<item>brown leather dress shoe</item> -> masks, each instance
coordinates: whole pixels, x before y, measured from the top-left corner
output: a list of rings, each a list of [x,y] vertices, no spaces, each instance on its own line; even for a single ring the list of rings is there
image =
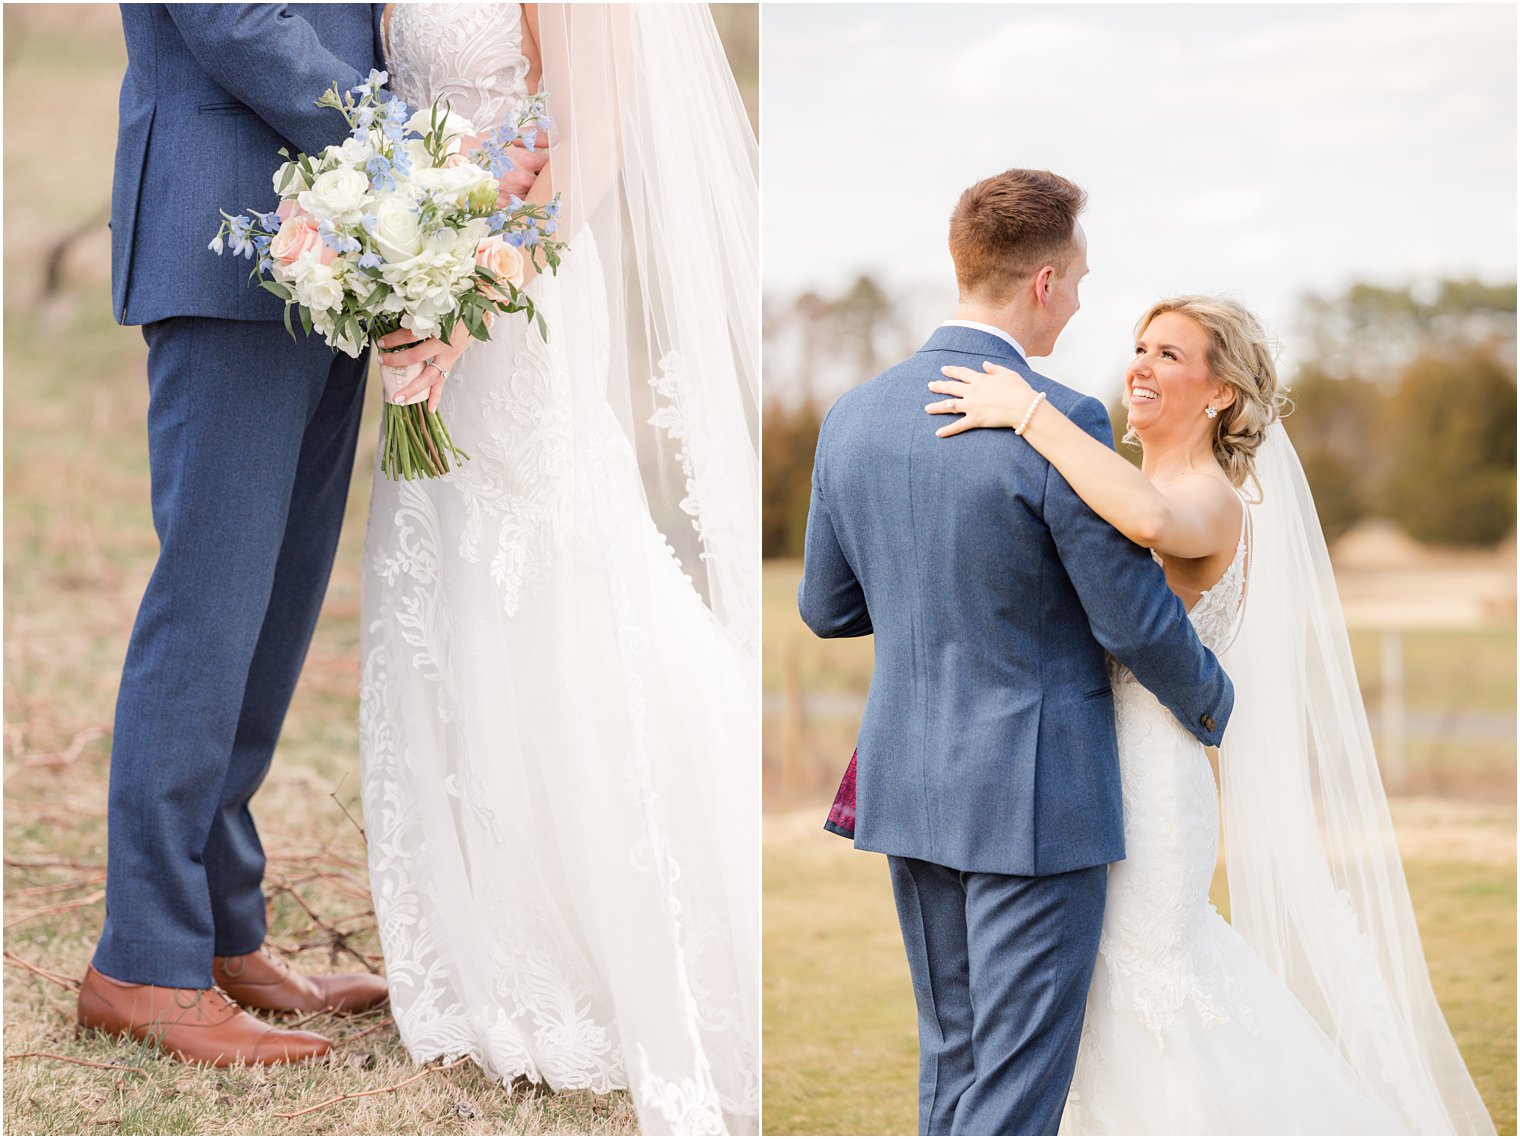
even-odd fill
[[[213,979],[242,1006],[273,1011],[285,1011],[355,1013],[383,1003],[388,999],[388,986],[384,977],[368,973],[308,976],[297,973],[285,962],[261,950],[239,957],[213,957]]]
[[[177,988],[125,983],[110,978],[89,967],[78,996],[78,1025],[151,1043],[179,1060],[225,1068],[239,1063],[263,1065],[296,1062],[328,1053],[332,1045],[326,1038],[309,1032],[287,1030],[267,1025],[238,1007],[226,994],[216,989]]]

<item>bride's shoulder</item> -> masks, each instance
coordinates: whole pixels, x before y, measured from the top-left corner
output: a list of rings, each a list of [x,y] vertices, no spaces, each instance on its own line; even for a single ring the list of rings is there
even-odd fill
[[[1222,539],[1230,538],[1230,550],[1239,531],[1246,506],[1243,499],[1227,479],[1206,471],[1182,471],[1163,483],[1157,482],[1158,488],[1175,503],[1185,504],[1197,515],[1207,520],[1211,531],[1217,531]]]

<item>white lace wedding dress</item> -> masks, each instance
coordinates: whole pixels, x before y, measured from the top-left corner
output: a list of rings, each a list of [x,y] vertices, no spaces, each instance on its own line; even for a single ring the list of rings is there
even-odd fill
[[[491,341],[474,345],[456,364],[439,408],[457,444],[473,457],[439,480],[389,481],[376,468],[365,549],[361,628],[363,796],[373,893],[398,1032],[416,1062],[469,1055],[497,1080],[523,1076],[554,1088],[631,1089],[645,1131],[681,1134],[755,1131],[758,1117],[757,685],[754,657],[713,616],[652,520],[633,446],[606,401],[607,375],[583,364],[609,337],[606,325],[574,328],[557,321],[565,297],[603,288],[596,242],[574,237],[558,277],[539,277],[529,287],[550,330],[548,342],[519,317],[501,317]],[[525,94],[521,9],[516,5],[400,4],[391,9],[388,63],[394,93],[414,108],[444,97],[480,129],[501,121]]]
[[[1407,1130],[1383,1104],[1366,1094],[1336,1048],[1293,995],[1208,901],[1218,856],[1220,836],[1218,793],[1207,755],[1199,743],[1125,667],[1112,666],[1127,857],[1110,866],[1104,923],[1074,1077],[1061,1127],[1061,1134],[1320,1135],[1407,1134]],[[1245,597],[1249,542],[1244,518],[1241,539],[1230,567],[1189,612],[1202,643],[1221,654],[1232,639]]]

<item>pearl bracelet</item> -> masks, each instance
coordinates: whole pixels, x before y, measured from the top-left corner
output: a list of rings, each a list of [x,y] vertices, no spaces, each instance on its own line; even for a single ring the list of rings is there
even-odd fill
[[[1038,392],[1035,396],[1022,420],[1015,429],[1015,435],[1023,436],[1038,407],[1047,397],[1045,392]]]

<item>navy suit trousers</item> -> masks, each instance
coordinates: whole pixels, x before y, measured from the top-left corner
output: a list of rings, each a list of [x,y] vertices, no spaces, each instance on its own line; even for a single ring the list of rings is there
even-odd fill
[[[149,439],[153,515],[161,549],[131,636],[120,685],[111,758],[106,922],[93,964],[121,982],[209,988],[212,956],[249,953],[265,940],[264,855],[248,804],[267,772],[329,581],[354,461],[368,359],[335,354],[316,336],[294,343],[279,323],[179,316],[143,326],[149,349]]]
[[[1105,864],[1041,878],[961,871],[915,859],[892,856],[887,858],[917,1003],[920,1046],[920,1133],[926,1135],[1056,1135],[1072,1079],[1104,911],[1107,877]]]

